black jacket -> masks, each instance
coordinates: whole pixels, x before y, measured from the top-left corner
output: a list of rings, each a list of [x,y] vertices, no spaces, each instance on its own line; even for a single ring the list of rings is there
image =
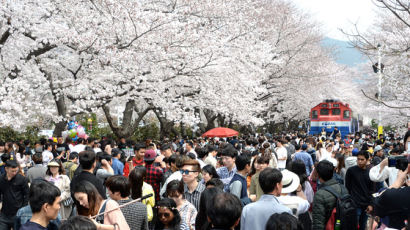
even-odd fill
[[[375,205],[374,209],[377,216],[384,217],[388,217],[388,223],[385,223],[388,227],[398,229],[402,229],[405,225],[405,221],[410,215],[410,200],[409,196],[410,192],[410,187],[403,187],[405,188],[393,189],[388,189],[375,199]]]
[[[15,216],[18,210],[19,209],[27,205],[29,200],[29,192],[28,179],[22,175],[18,174],[13,178],[9,181],[7,178],[7,174],[6,173],[0,176],[0,196],[3,195],[3,201],[1,213],[9,217]]]
[[[72,181],[71,180],[70,188],[72,195],[73,199],[74,197],[73,191],[77,183],[84,180],[89,182],[94,185],[99,192],[103,199],[106,199],[106,191],[105,187],[102,183],[94,174],[84,171],[82,171],[79,175],[74,177]]]
[[[373,199],[372,194],[374,186],[374,182],[371,181],[369,177],[369,169],[361,169],[358,165],[351,167],[347,170],[345,178],[345,185],[356,204],[361,208],[365,208],[369,205],[373,205],[372,204]]]

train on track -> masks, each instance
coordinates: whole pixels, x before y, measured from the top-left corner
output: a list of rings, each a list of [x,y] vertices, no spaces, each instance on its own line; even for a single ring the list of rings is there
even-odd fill
[[[359,124],[358,119],[353,117],[353,113],[349,105],[338,100],[331,99],[327,99],[317,105],[310,110],[309,123],[309,134],[314,135],[320,134],[321,135],[324,130],[328,134],[332,133],[332,132],[336,126],[339,129],[343,138],[350,133],[354,133],[359,131]]]

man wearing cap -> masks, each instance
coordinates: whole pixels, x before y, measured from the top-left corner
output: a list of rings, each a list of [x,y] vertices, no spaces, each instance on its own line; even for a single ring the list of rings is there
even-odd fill
[[[241,223],[240,230],[265,230],[265,224],[268,220],[271,215],[277,213],[281,213],[286,212],[292,214],[291,210],[287,207],[281,204],[280,203],[277,197],[282,193],[282,174],[279,170],[268,167],[261,171],[259,177],[260,186],[264,193],[259,200],[253,203],[249,204],[245,206],[242,212],[241,219],[240,218]]]
[[[301,148],[302,148],[302,151],[296,153],[294,157],[293,161],[300,160],[304,162],[306,169],[306,175],[310,175],[310,174],[312,170],[313,164],[312,157],[306,152],[308,148],[308,146],[307,144],[303,144]]]
[[[287,207],[291,209],[293,214],[297,216],[308,211],[310,206],[300,184],[300,180],[298,175],[290,171],[285,169],[285,170],[281,171],[282,175],[282,187],[281,196],[277,197],[280,203]],[[296,192],[296,196],[288,194]]]
[[[156,154],[155,150],[150,149],[145,151],[144,160],[145,164],[146,172],[145,182],[149,184],[153,187],[155,193],[155,197],[156,201],[160,201],[160,184],[162,180],[163,174],[163,169],[154,166],[154,162],[157,155]]]
[[[357,165],[357,155],[359,151],[357,148],[354,148],[352,151],[351,155],[348,156],[345,160],[345,166],[346,170],[351,167]]]
[[[374,148],[373,155],[374,153],[374,157],[372,159],[371,164],[374,166],[379,164],[384,158],[384,152],[381,146],[379,145],[378,145]]]

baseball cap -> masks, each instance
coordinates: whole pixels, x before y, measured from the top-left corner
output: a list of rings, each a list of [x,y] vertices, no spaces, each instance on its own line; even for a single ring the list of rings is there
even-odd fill
[[[352,151],[352,156],[357,156],[359,152],[360,151],[356,148],[355,147]]]
[[[375,153],[383,149],[382,148],[380,145],[377,145],[374,149],[373,153],[374,152]]]
[[[144,161],[151,161],[155,160],[156,156],[156,152],[153,150],[146,150],[145,153],[144,157]]]

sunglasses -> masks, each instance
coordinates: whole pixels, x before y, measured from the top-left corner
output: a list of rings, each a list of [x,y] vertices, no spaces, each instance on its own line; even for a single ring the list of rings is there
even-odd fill
[[[183,176],[184,174],[187,175],[191,172],[199,172],[197,171],[183,170],[179,170]]]
[[[164,216],[165,218],[169,218],[170,217],[170,213],[158,213],[159,218],[160,217]]]

